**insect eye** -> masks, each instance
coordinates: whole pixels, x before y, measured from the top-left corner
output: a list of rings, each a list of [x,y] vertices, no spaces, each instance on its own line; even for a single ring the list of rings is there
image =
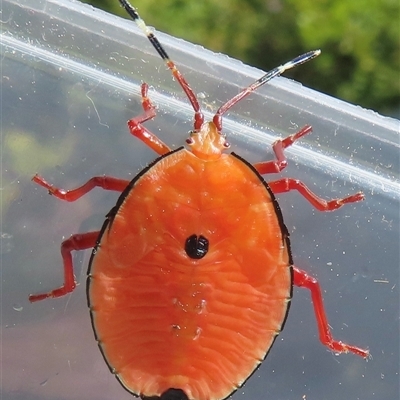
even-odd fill
[[[186,143],[190,145],[192,145],[194,142],[193,138],[190,137],[186,139]]]
[[[225,148],[230,148],[230,143],[226,141],[225,141],[223,145]]]

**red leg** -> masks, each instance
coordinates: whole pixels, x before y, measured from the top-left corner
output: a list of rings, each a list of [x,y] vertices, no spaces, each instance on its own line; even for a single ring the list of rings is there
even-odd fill
[[[323,300],[319,283],[314,277],[310,276],[305,272],[294,267],[294,285],[306,288],[310,290],[319,333],[320,341],[331,350],[337,353],[346,353],[351,352],[364,358],[369,357],[369,351],[338,341],[334,340],[331,334],[328,323],[323,303]]]
[[[253,165],[260,174],[274,173],[278,173],[284,169],[287,165],[287,160],[283,150],[290,146],[298,140],[303,136],[311,132],[313,127],[309,126],[304,126],[301,130],[294,134],[284,139],[277,139],[272,146],[277,160],[260,162]]]
[[[364,195],[361,191],[345,198],[334,199],[329,201],[324,200],[320,198],[316,195],[303,183],[301,181],[289,178],[286,178],[268,183],[271,189],[274,193],[278,193],[287,192],[292,190],[296,190],[312,204],[316,208],[321,211],[330,211],[335,210],[343,206],[344,204],[356,202],[364,200]]]
[[[71,292],[75,289],[77,283],[76,282],[73,270],[71,251],[75,250],[76,251],[94,247],[100,232],[96,231],[97,232],[90,232],[82,234],[77,234],[73,235],[62,243],[61,248],[64,270],[64,284],[60,287],[49,292],[29,296],[29,301],[34,302],[48,298],[54,298],[63,296]]]
[[[166,154],[172,150],[155,135],[141,125],[144,122],[154,118],[156,116],[155,107],[147,96],[148,89],[148,85],[144,82],[141,87],[142,99],[142,105],[145,113],[128,121],[128,126],[131,133],[133,135],[142,141],[153,150],[160,155]]]
[[[94,177],[92,178],[83,185],[75,189],[71,190],[65,190],[57,188],[47,182],[37,174],[31,179],[36,183],[45,188],[49,191],[49,194],[53,195],[58,198],[72,203],[96,187],[100,187],[106,190],[110,190],[122,192],[126,188],[129,183],[129,181],[106,176]]]

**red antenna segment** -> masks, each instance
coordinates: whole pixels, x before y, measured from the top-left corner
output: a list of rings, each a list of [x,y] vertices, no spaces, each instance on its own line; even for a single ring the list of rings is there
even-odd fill
[[[126,0],[119,0],[121,4],[137,25],[144,33],[158,53],[164,61],[186,94],[195,112],[194,119],[194,130],[199,131],[204,122],[204,116],[200,108],[199,102],[195,93],[186,80],[177,68],[175,64],[169,57],[167,53],[154,34],[147,26],[141,18],[136,9]],[[304,63],[318,56],[322,52],[319,50],[311,51],[299,56],[284,64],[269,71],[266,74],[244,89],[231,99],[221,106],[213,117],[213,121],[219,131],[222,131],[222,115],[242,99],[275,77],[280,75],[287,70]]]

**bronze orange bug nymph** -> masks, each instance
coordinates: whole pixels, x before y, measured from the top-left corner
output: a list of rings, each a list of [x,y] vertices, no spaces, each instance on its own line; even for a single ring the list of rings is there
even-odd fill
[[[205,122],[197,97],[157,39],[127,0],[120,0],[121,4],[145,33],[185,92],[194,110],[194,128],[183,147],[173,150],[141,124],[156,116],[155,108],[148,97],[148,87],[145,82],[141,88],[144,113],[128,122],[130,132],[160,156],[131,181],[105,176],[92,178],[79,188],[67,191],[56,188],[37,175],[32,179],[59,199],[74,202],[95,187],[121,192],[117,203],[108,214],[101,230],[73,235],[62,243],[61,250],[64,266],[64,282],[62,286],[49,292],[29,296],[31,302],[66,295],[76,288],[71,252],[93,248],[87,275],[87,299],[96,340],[110,369],[126,390],[142,399],[153,400],[221,400],[227,398],[245,382],[265,358],[286,320],[294,285],[308,289],[311,293],[321,342],[335,353],[350,352],[365,358],[369,355],[368,351],[333,339],[326,318],[319,284],[315,279],[293,265],[288,232],[274,194],[296,190],[319,211],[332,211],[346,204],[363,200],[363,193],[357,193],[345,198],[326,201],[315,195],[300,181],[288,178],[266,182],[261,175],[280,172],[288,165],[283,150],[311,131],[310,125],[272,145],[276,160],[262,161],[252,165],[237,154],[227,152],[229,145],[222,131],[222,115],[243,98],[276,76],[319,55],[319,51],[308,52],[269,72],[220,107],[211,121]]]

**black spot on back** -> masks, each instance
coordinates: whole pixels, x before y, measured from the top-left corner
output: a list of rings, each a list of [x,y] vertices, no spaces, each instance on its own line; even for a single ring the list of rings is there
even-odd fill
[[[193,259],[200,259],[204,257],[207,253],[209,248],[209,243],[208,239],[201,235],[197,236],[198,235],[193,234],[186,239],[185,246],[185,251],[188,256]]]

